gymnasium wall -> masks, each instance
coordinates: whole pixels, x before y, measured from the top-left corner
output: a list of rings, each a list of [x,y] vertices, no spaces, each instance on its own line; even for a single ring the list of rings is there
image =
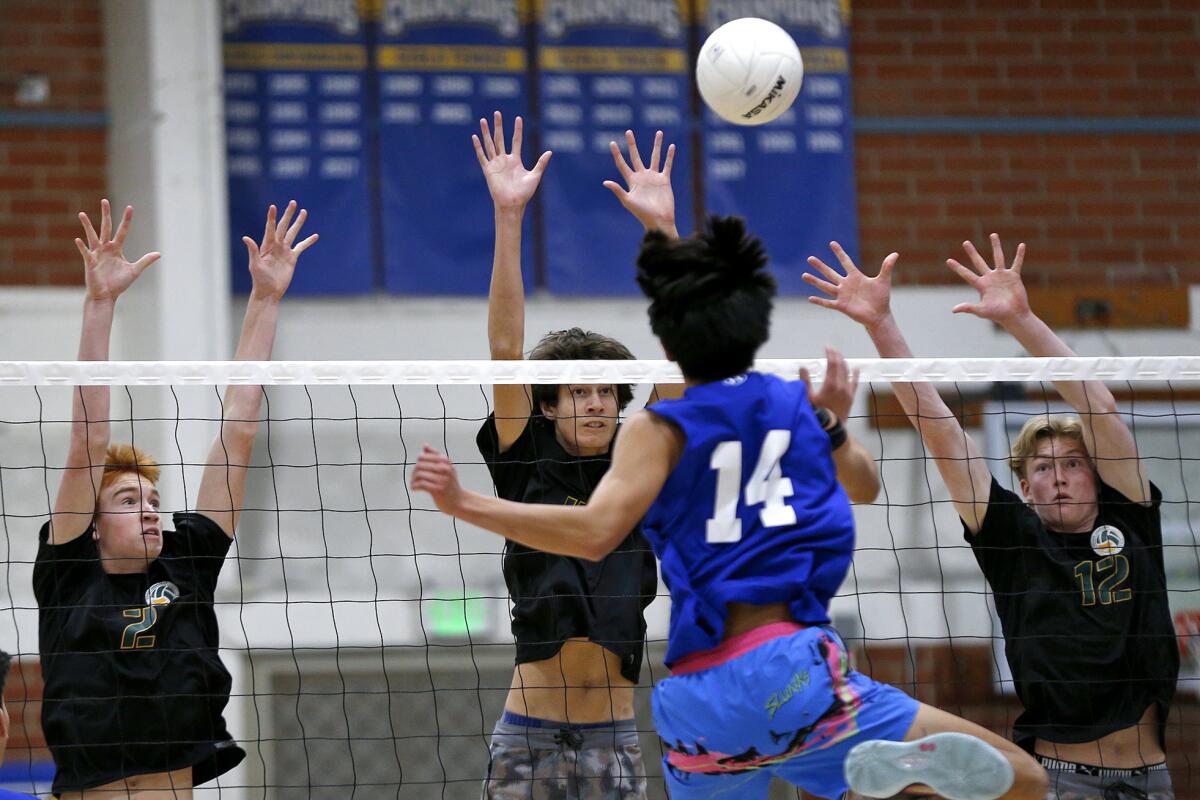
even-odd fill
[[[98,199],[106,192],[106,93],[100,0],[41,2],[37,0],[0,0],[0,253],[0,286],[59,286],[83,283],[73,241],[82,231],[74,215],[80,210],[98,208]],[[48,79],[49,96],[41,103],[19,102],[17,95],[23,77],[41,74]]]
[[[1200,277],[1200,264],[1191,256],[1200,240],[1200,7],[1188,0],[854,0],[852,30],[859,211],[865,262],[875,262],[893,248],[903,254],[901,282],[953,283],[941,262],[964,237],[980,237],[993,228],[1028,242],[1039,279],[1058,286],[1081,279],[1111,282],[1194,282]],[[53,286],[78,283],[74,212],[93,206],[106,185],[101,0],[1,0],[3,19],[21,22],[0,27],[0,286]],[[44,105],[17,105],[17,81],[28,72],[48,75],[51,95]]]

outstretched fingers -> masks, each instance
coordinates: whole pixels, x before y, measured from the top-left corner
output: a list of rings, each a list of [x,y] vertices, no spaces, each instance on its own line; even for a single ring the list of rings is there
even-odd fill
[[[301,209],[294,222],[287,230],[283,238],[285,244],[291,246],[304,224],[307,218],[307,209]]]
[[[832,241],[829,246],[847,275],[859,271],[851,258],[837,241]]]
[[[514,120],[514,127],[510,152],[520,158],[523,141],[523,120],[521,116],[517,116]]]
[[[618,144],[614,141],[610,141],[610,151],[613,157],[615,165],[622,178],[628,184],[630,181],[633,173],[629,165],[626,161],[622,153]]]
[[[286,241],[286,235],[293,216],[297,208],[297,204],[295,200],[290,200],[286,206],[283,214],[276,226],[274,232],[274,238],[278,241]]]
[[[668,145],[665,162],[662,171],[664,176],[669,177],[671,173],[676,150],[675,144]]]
[[[900,257],[899,253],[893,252],[886,256],[882,263],[878,277],[882,278],[890,282],[892,272]]]
[[[956,260],[951,258],[946,261],[948,267],[962,278],[964,281],[973,286],[979,279],[979,275]]]
[[[102,199],[101,203],[102,217],[100,232],[100,241],[103,243],[110,241],[112,233],[112,226],[111,207],[108,199]]]
[[[963,248],[976,272],[980,275],[985,275],[989,273],[991,269],[975,247],[973,243],[969,240],[963,242]]]
[[[989,239],[992,247],[993,257],[993,264],[996,269],[1003,269],[1007,266],[1000,238],[997,233],[991,233]]]
[[[314,233],[302,241],[293,248],[293,252],[298,256],[314,244],[319,240],[319,234]]]
[[[533,167],[532,172],[534,175],[540,177],[544,172],[552,157],[552,151],[547,150],[543,153]]]
[[[507,154],[505,147],[502,113],[498,110],[494,112],[493,123],[493,133],[495,150],[498,155],[503,155]]]
[[[271,204],[268,209],[263,235],[261,240],[264,246],[270,241],[273,232],[276,226],[276,218],[277,210],[275,205]]]
[[[663,137],[663,132],[660,130],[655,133],[649,167],[651,171],[658,171],[660,162],[661,152]]]
[[[838,285],[821,279],[811,273],[802,273],[802,280],[828,295],[836,297],[838,294]]]
[[[144,255],[132,265],[136,275],[140,275],[147,268],[161,258],[161,253],[155,251]]]
[[[80,212],[78,216],[82,226],[85,232],[86,242],[89,249],[95,249],[99,243],[99,237],[88,215],[84,212]]]
[[[133,210],[131,206],[126,206],[114,237],[114,242],[119,248],[123,246],[126,237],[130,226],[133,215]]]
[[[842,281],[843,275],[839,273],[820,259],[814,256],[811,256],[807,259],[809,264],[820,272],[829,281],[836,285]]]
[[[1011,266],[1011,270],[1019,275],[1021,272],[1025,255],[1026,246],[1024,242],[1018,244],[1018,247]]]
[[[486,155],[486,160],[491,160],[497,156],[494,140],[486,118],[481,118],[480,121],[481,138],[483,143]]]
[[[632,130],[626,130],[625,135],[630,157],[630,163],[635,171],[640,171],[646,169],[640,156],[635,137]]]

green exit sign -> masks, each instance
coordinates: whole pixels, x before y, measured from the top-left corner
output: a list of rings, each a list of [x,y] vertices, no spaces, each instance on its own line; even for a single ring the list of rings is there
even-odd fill
[[[465,596],[461,593],[435,592],[430,598],[423,601],[424,613],[424,627],[427,634],[432,637],[442,639],[464,639],[490,634],[492,625],[488,614],[489,608],[484,597]]]

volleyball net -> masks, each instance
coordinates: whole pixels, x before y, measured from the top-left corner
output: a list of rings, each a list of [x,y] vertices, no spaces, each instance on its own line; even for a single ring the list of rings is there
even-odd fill
[[[215,595],[223,660],[235,680],[225,720],[248,756],[242,765],[197,792],[197,797],[316,797],[476,798],[488,767],[488,739],[509,688],[513,666],[510,605],[501,570],[502,539],[439,514],[428,497],[411,493],[406,479],[423,443],[448,453],[466,487],[491,493],[493,484],[474,441],[492,406],[491,384],[636,383],[631,413],[647,401],[651,384],[681,382],[676,366],[662,361],[384,362],[10,362],[0,363],[0,537],[4,544],[7,612],[0,621],[0,644],[19,659],[4,692],[15,723],[0,786],[45,791],[53,766],[39,727],[38,609],[30,586],[39,528],[49,516],[66,457],[72,392],[82,384],[111,385],[112,442],[132,442],[158,460],[165,527],[171,512],[193,510],[205,458],[222,416],[221,386],[260,385],[265,398],[241,519]],[[890,381],[932,381],[981,449],[1001,486],[1017,488],[1005,459],[1018,429],[1033,414],[1070,413],[1051,381],[1106,380],[1134,434],[1149,478],[1162,489],[1163,551],[1169,599],[1185,657],[1166,737],[1175,784],[1200,787],[1200,767],[1191,744],[1200,734],[1200,624],[1200,357],[851,360],[863,379],[847,428],[878,458],[884,486],[876,502],[856,505],[857,545],[853,566],[830,610],[861,671],[1006,735],[1019,712],[994,603],[936,468],[891,391]],[[648,690],[661,676],[670,601],[662,589],[647,611],[649,632],[638,697],[638,720],[652,797],[663,797],[659,748],[648,709]],[[803,365],[820,382],[822,360],[768,360],[757,368],[793,379]]]

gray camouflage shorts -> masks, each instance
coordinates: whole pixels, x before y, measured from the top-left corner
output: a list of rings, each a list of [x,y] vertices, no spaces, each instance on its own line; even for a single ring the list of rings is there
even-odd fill
[[[634,720],[619,721],[611,725],[595,726],[532,727],[512,724],[501,719],[494,729],[490,750],[490,762],[482,793],[483,800],[644,800],[646,791],[646,776]]]
[[[1038,760],[1046,768],[1049,779],[1049,788],[1045,800],[1175,800],[1171,779],[1165,763],[1136,769],[1108,769],[1076,764],[1039,756]]]

